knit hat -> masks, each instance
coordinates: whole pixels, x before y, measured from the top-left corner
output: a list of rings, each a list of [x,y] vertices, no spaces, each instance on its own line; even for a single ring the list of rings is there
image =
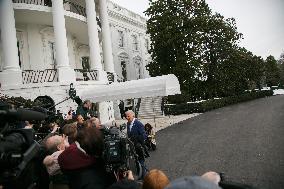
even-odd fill
[[[190,177],[185,177],[179,178],[171,182],[165,189],[221,189],[219,186],[212,182],[205,180],[205,179],[198,176],[192,176]]]

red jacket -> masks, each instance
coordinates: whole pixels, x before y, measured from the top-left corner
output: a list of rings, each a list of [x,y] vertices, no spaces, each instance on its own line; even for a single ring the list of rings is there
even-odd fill
[[[59,165],[62,170],[73,170],[77,169],[84,168],[94,165],[95,161],[95,158],[90,156],[79,149],[75,143],[73,143],[59,155],[58,160]]]

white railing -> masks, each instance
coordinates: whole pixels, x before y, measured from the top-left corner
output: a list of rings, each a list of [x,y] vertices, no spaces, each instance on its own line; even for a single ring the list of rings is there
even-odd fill
[[[57,70],[53,69],[46,69],[44,70],[24,70],[22,73],[23,80],[22,82],[23,84],[38,83],[55,82],[59,81],[58,80],[57,75]]]
[[[13,3],[20,3],[31,4],[38,5],[47,6],[51,7],[52,5],[52,4],[51,0],[13,0]]]
[[[86,8],[80,5],[75,3],[68,0],[65,0],[64,3],[64,9],[67,11],[69,11],[80,15],[86,17]]]

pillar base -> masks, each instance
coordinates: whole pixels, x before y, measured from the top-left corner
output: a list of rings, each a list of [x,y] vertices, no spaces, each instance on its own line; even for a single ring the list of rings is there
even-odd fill
[[[5,70],[2,72],[0,72],[0,79],[1,87],[6,86],[22,85],[22,71],[20,70],[13,71],[9,70]]]
[[[58,73],[58,81],[61,82],[75,82],[76,80],[75,71],[73,69],[66,67],[61,67],[63,68],[59,68],[57,69]]]
[[[103,70],[98,70],[97,73],[97,80],[100,81],[104,81],[108,82],[107,74],[108,73]]]

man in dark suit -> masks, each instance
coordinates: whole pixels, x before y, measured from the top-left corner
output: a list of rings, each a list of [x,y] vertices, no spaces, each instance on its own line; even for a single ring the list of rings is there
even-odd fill
[[[135,117],[135,113],[131,110],[129,110],[125,112],[125,116],[128,122],[127,123],[127,134],[128,136],[134,144],[135,146],[136,152],[138,156],[139,161],[142,167],[142,177],[143,179],[147,171],[145,164],[145,157],[149,157],[149,155],[145,146],[145,140],[147,137],[143,123],[142,123],[137,119]]]

